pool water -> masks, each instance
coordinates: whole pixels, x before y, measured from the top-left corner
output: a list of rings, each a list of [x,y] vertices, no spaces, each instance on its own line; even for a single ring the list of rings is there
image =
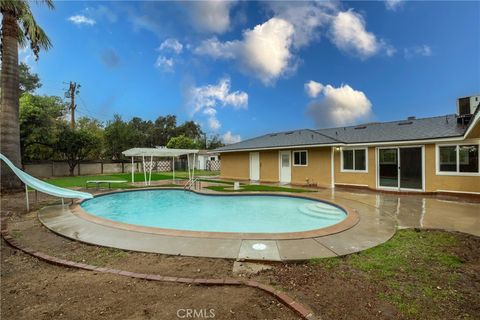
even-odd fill
[[[143,226],[192,231],[255,233],[271,233],[298,232],[323,228],[338,223],[346,218],[345,211],[335,206],[319,201],[293,197],[263,195],[221,196],[203,195],[181,190],[144,190],[115,193],[93,198],[82,202],[81,207],[90,214],[119,222]]]

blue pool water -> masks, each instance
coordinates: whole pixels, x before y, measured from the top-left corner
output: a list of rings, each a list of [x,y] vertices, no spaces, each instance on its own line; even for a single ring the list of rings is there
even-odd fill
[[[346,218],[346,213],[341,209],[327,203],[295,197],[267,196],[250,195],[246,196],[209,196],[181,190],[149,190],[115,193],[84,201],[81,205],[84,210],[93,215],[120,222],[144,226],[193,231],[228,232],[265,233],[297,232],[323,228],[337,223]]]

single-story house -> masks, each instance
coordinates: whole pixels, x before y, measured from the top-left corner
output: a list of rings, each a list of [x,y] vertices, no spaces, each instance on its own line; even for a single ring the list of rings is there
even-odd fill
[[[205,170],[214,171],[219,170],[220,165],[219,158],[219,153],[209,150],[199,150],[197,156],[195,168],[201,170]]]
[[[460,98],[457,104],[457,114],[453,114],[419,119],[412,117],[399,121],[370,123],[359,125],[315,130],[309,129],[272,133],[219,148],[215,150],[221,154],[221,178],[299,185],[311,185],[334,188],[338,186],[360,187],[369,189],[404,192],[453,193],[480,194],[480,162],[479,158],[480,138],[480,96]]]

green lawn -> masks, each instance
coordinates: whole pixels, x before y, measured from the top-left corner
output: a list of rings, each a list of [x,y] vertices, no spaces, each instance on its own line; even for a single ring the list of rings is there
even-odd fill
[[[432,302],[439,305],[443,303],[460,303],[461,297],[456,290],[459,285],[456,271],[462,264],[461,258],[450,249],[453,247],[460,246],[460,242],[454,234],[433,231],[427,232],[421,232],[414,230],[399,230],[392,239],[383,244],[368,250],[342,258],[312,259],[310,263],[325,267],[332,271],[339,270],[359,270],[371,281],[387,287],[388,289],[380,294],[379,298],[393,304],[408,318],[423,318],[429,313],[424,310]],[[437,314],[432,317],[441,316]]]
[[[129,182],[131,181],[131,173],[125,173],[121,174],[93,175],[84,176],[62,177],[58,177],[47,179],[46,181],[54,185],[61,187],[69,188],[76,187],[85,187],[86,181],[91,180],[125,180]],[[152,173],[152,181],[165,180],[172,179],[172,172],[158,173]],[[195,176],[210,176],[217,175],[219,172],[205,171],[200,170],[195,172]],[[188,172],[182,171],[180,172],[175,172],[175,179],[186,179],[188,176]],[[144,181],[144,173],[135,173],[134,177],[136,182]],[[127,183],[120,184],[115,184],[114,187],[117,188],[133,188]]]
[[[293,193],[312,192],[311,190],[295,188],[282,187],[278,186],[258,185],[241,185],[241,190],[231,190],[232,186],[211,186],[206,188],[208,189],[221,192],[249,192],[253,191],[274,192],[289,192]]]

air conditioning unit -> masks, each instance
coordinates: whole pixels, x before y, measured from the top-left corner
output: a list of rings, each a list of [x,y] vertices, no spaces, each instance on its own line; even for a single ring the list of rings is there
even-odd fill
[[[476,95],[478,96],[473,96],[465,97],[457,99],[457,115],[461,117],[462,116],[470,115],[474,114],[480,103],[480,95]]]

